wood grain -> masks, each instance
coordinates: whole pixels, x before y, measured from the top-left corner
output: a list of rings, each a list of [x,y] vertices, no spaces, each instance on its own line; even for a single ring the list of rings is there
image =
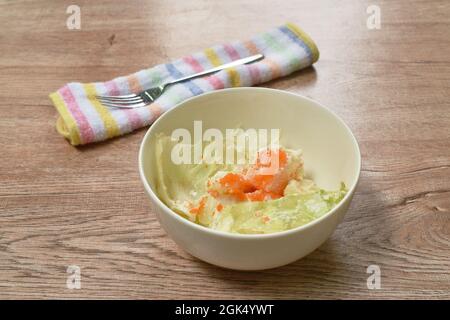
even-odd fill
[[[274,1],[261,3],[257,1],[75,1],[81,8],[81,31],[66,29],[66,9],[73,1],[0,1],[0,298],[135,298],[139,299],[184,298],[357,298],[403,298],[450,299],[450,3],[446,1],[377,1],[382,13],[382,30],[370,30],[366,28],[367,8],[373,1]],[[137,151],[145,130],[103,143],[79,148],[70,147],[55,131],[56,112],[46,96],[66,82],[106,80],[184,55],[223,41],[246,38],[287,21],[297,22],[315,39],[322,55],[315,67],[266,85],[303,94],[328,106],[347,122],[359,141],[363,159],[363,170],[353,203],[345,219],[328,241],[308,257],[282,268],[260,272],[235,272],[208,265],[181,251],[163,232],[150,209],[138,176]],[[380,265],[382,274],[382,289],[368,290],[366,267],[371,264]],[[82,289],[66,289],[67,265],[79,265],[82,271]]]

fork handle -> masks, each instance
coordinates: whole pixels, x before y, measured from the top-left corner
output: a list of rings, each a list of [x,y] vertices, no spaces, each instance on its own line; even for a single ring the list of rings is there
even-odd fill
[[[222,70],[240,65],[251,63],[260,60],[264,58],[264,54],[257,54],[251,56],[233,61],[229,63],[218,66],[214,68],[210,69],[191,75],[180,78],[167,83],[166,85],[170,85],[201,77],[215,73]]]

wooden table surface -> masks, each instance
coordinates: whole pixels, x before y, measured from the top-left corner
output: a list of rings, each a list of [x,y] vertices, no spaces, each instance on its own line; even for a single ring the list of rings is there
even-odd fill
[[[140,299],[177,298],[450,298],[450,1],[299,1],[291,0],[263,2],[255,0],[243,1],[8,1],[0,1],[0,298],[136,298]],[[73,147],[57,134],[54,126],[57,115],[47,95],[68,81],[86,82],[106,80],[185,55],[224,41],[244,39],[287,21],[296,22],[315,39],[322,56],[314,68],[264,85],[306,95],[328,106],[346,121],[359,141],[363,160],[361,179],[350,210],[330,239],[311,255],[288,266],[261,272],[241,272],[226,270],[201,262],[180,250],[161,228],[150,208],[138,175],[137,154],[145,129],[107,142],[80,148]],[[68,30],[66,8],[75,2],[81,9],[81,30]],[[381,268],[381,290],[368,290],[366,268],[373,263]],[[381,30],[367,29],[367,8],[371,3],[381,7]],[[81,267],[81,289],[67,289],[66,284],[68,265]]]

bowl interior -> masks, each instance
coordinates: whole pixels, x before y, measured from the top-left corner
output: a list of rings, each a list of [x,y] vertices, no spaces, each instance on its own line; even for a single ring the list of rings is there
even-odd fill
[[[352,189],[357,182],[360,168],[360,155],[357,143],[353,135],[346,125],[334,114],[314,101],[301,96],[282,91],[263,88],[238,88],[218,91],[193,98],[184,102],[177,107],[167,112],[154,123],[145,137],[141,147],[141,164],[144,175],[150,188],[155,192],[154,167],[154,145],[157,133],[163,132],[170,136],[173,130],[180,128],[187,128],[193,136],[193,121],[202,120],[203,132],[209,128],[216,128],[221,130],[238,128],[249,129],[280,129],[281,134],[280,141],[281,145],[290,148],[302,148],[305,165],[305,175],[315,181],[319,187],[332,190],[338,189],[341,182],[345,182],[348,188]]]

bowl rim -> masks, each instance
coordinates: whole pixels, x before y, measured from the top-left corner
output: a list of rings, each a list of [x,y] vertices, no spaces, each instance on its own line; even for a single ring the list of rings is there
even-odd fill
[[[187,99],[181,102],[162,114],[156,121],[152,123],[143,138],[140,145],[138,157],[139,174],[142,182],[147,193],[150,197],[166,214],[170,215],[180,222],[188,227],[194,228],[200,232],[204,232],[214,236],[236,239],[261,239],[278,238],[291,235],[298,232],[311,228],[315,225],[320,223],[335,213],[353,194],[359,181],[361,172],[361,155],[358,143],[353,133],[344,121],[335,113],[320,103],[314,100],[299,94],[277,89],[262,87],[239,87],[237,88],[228,88],[204,93]],[[191,221],[183,217],[168,207],[157,195],[150,186],[144,173],[143,164],[143,160],[144,146],[146,142],[153,133],[156,124],[162,121],[178,108],[182,107],[188,103],[197,100],[203,99],[208,96],[218,94],[222,94],[231,91],[267,91],[294,96],[308,101],[323,109],[334,117],[337,121],[341,123],[348,132],[357,151],[357,176],[355,181],[341,201],[331,210],[322,216],[303,225],[283,231],[265,234],[241,234],[215,230]]]

